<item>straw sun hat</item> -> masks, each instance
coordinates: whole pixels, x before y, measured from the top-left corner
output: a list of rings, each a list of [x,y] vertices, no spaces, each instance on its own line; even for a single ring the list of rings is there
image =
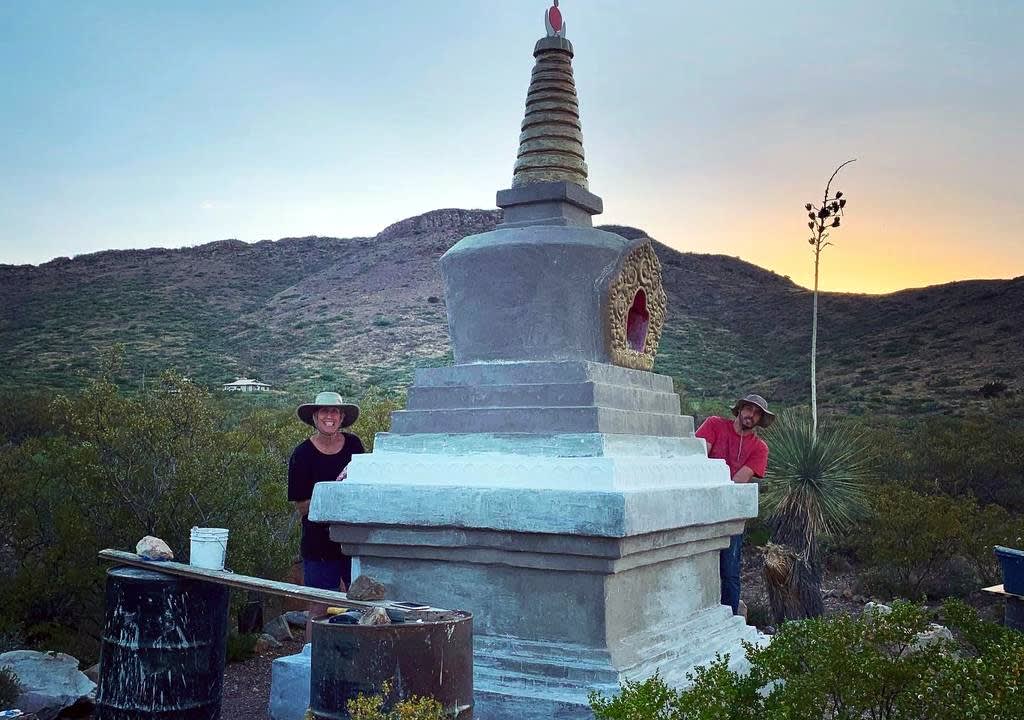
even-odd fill
[[[317,394],[313,402],[300,405],[297,409],[296,414],[301,420],[309,425],[314,426],[313,417],[317,410],[327,407],[335,407],[339,408],[343,416],[341,427],[347,427],[353,424],[358,417],[360,410],[357,405],[345,403],[341,395],[335,392],[324,391]]]

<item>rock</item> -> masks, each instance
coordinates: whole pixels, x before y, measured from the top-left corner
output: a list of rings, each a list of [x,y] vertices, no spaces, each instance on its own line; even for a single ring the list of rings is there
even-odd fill
[[[916,652],[936,643],[953,641],[953,636],[951,631],[946,627],[935,623],[931,623],[928,630],[918,634],[909,648],[907,652]]]
[[[0,654],[0,666],[10,666],[18,677],[23,690],[16,703],[17,707],[27,713],[35,713],[40,720],[52,720],[63,710],[90,696],[96,690],[96,684],[78,669],[79,663],[76,658],[62,653],[18,650]]]
[[[364,575],[359,575],[352,583],[346,595],[350,599],[360,601],[366,601],[383,600],[385,597],[385,585],[372,577]]]
[[[860,604],[864,604],[867,602],[867,598],[861,594],[857,594],[853,596],[853,601]]]
[[[174,556],[170,548],[162,539],[152,536],[145,536],[136,544],[136,553],[144,559],[151,560],[173,560]]]
[[[359,621],[359,625],[376,625],[391,624],[391,620],[386,612],[383,608],[377,607],[365,613]]]
[[[283,616],[289,625],[303,628],[305,627],[309,617],[309,610],[304,611],[286,611]]]
[[[287,621],[283,615],[281,615],[264,624],[263,630],[264,634],[270,635],[276,640],[280,642],[294,639]]]
[[[890,606],[878,602],[870,601],[865,604],[864,609],[865,612],[870,612],[877,615],[887,615],[893,611]]]
[[[257,640],[255,647],[256,652],[263,652],[270,649],[276,649],[282,647],[282,642],[271,635],[263,632]]]
[[[848,600],[852,600],[853,596],[852,590],[848,588],[844,588],[842,592],[842,598]]]

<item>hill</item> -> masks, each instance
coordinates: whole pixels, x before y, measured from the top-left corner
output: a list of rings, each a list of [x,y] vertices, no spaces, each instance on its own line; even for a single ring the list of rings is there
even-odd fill
[[[397,388],[407,382],[414,366],[450,362],[443,292],[436,259],[461,237],[494,228],[499,211],[437,210],[393,224],[375,236],[344,239],[309,236],[248,244],[230,239],[190,248],[112,251],[55,260],[39,266],[0,266],[0,388],[68,387],[97,362],[97,351],[118,341],[128,347],[127,381],[140,383],[165,368],[174,368],[198,381],[213,386],[245,374],[300,393],[329,384],[353,390],[373,384]],[[1024,324],[1014,318],[1024,302],[1024,277],[1012,280],[960,282],[878,296],[826,293],[820,299],[819,392],[820,401],[854,412],[924,413],[962,409],[985,401],[982,396],[1018,391],[1024,365]],[[692,399],[729,397],[753,387],[780,403],[806,402],[811,294],[788,279],[732,257],[682,253],[656,242],[669,299],[669,318],[655,370],[677,377],[679,389]],[[628,237],[644,234],[633,227],[603,226]]]

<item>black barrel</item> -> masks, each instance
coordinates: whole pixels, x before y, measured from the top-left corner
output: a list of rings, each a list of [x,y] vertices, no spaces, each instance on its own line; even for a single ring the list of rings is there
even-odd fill
[[[472,614],[460,611],[448,611],[420,616],[425,622],[404,622],[382,625],[331,624],[325,617],[312,622],[311,677],[310,708],[314,717],[323,720],[348,720],[347,702],[359,695],[381,695],[385,681],[391,684],[390,692],[385,698],[384,710],[388,711],[399,701],[413,696],[432,697],[443,705],[448,717],[457,720],[471,720],[473,703],[473,649]]]
[[[225,660],[229,597],[228,587],[145,570],[124,567],[111,569],[107,574],[105,620],[102,641],[96,709],[96,720],[215,720],[219,718]]]

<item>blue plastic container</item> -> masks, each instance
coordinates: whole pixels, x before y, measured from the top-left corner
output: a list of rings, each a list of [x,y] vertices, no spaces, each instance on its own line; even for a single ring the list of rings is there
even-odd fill
[[[1024,551],[995,545],[994,552],[1000,562],[1003,575],[1003,588],[1005,592],[1024,596]]]

